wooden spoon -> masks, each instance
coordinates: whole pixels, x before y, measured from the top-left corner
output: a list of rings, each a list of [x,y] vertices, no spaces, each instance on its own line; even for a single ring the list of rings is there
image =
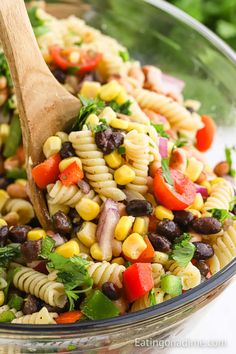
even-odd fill
[[[40,51],[31,26],[23,0],[0,0],[0,37],[2,44],[10,69],[16,95],[22,130],[24,147],[26,156],[27,172],[29,182],[30,196],[37,216],[43,227],[47,229],[51,227],[51,222],[43,193],[36,186],[32,178],[31,168],[43,160],[42,148],[43,144],[47,138],[63,128],[66,122],[77,115],[81,107],[80,101],[69,93],[59,84],[50,71],[45,63]]]

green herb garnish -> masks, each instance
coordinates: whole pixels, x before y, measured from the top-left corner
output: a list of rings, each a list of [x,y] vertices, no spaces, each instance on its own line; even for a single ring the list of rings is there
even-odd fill
[[[236,147],[234,145],[233,147],[229,148],[231,147],[225,147],[225,152],[226,160],[229,166],[229,172],[230,176],[235,177],[236,175],[236,169],[233,168],[232,153],[234,151],[236,151]]]
[[[5,76],[7,80],[7,83],[9,87],[13,87],[12,81],[10,73],[10,70],[4,54],[3,52],[0,52],[0,76]]]
[[[185,146],[189,143],[188,142],[186,139],[180,139],[182,138],[178,139],[177,139],[174,144],[175,147],[178,148]]]
[[[67,74],[71,75],[75,75],[79,70],[80,72],[80,67],[78,66],[70,66],[72,67],[68,67],[67,70]]]
[[[89,99],[81,95],[79,95],[79,98],[81,102],[82,106],[78,115],[75,122],[72,127],[72,130],[82,130],[83,126],[85,123],[88,116],[93,113],[98,115],[105,106],[105,102],[97,98],[93,100],[94,99]]]
[[[49,261],[48,266],[58,271],[57,276],[57,281],[62,282],[64,285],[69,302],[70,306],[70,310],[74,309],[75,302],[78,298],[78,294],[90,290],[93,284],[93,281],[88,272],[87,267],[90,263],[78,256],[67,258],[55,253],[53,253],[48,256]],[[83,287],[83,290],[77,290],[78,287]]]
[[[235,216],[230,213],[225,209],[220,209],[215,208],[211,209],[208,209],[209,212],[212,213],[212,216],[217,219],[222,223],[227,219],[229,218],[234,219],[236,219],[236,216]]]
[[[122,58],[123,62],[126,62],[130,60],[130,56],[127,50],[125,51],[119,51],[119,56]]]
[[[186,267],[191,260],[193,258],[196,247],[190,241],[191,237],[188,233],[184,233],[184,234],[177,238],[175,240],[173,244],[171,253],[170,254],[169,258],[174,260],[182,267]]]
[[[126,149],[125,146],[119,146],[117,150],[118,152],[118,154],[123,155],[126,153]]]
[[[159,136],[167,138],[170,138],[169,133],[168,135],[164,129],[164,125],[162,124],[155,124],[151,123],[151,124],[155,129],[157,132]]]
[[[42,241],[41,251],[40,253],[40,257],[47,259],[50,255],[51,254],[53,249],[55,245],[55,241],[52,237],[46,236]]]
[[[21,128],[20,124],[19,117],[15,115],[12,119],[11,121],[10,128],[10,132],[8,137],[6,141],[3,153],[3,156],[7,158],[15,155],[18,148],[21,142],[22,133],[21,132]]]
[[[148,296],[150,302],[150,306],[153,306],[157,304],[156,298],[155,291],[154,289],[151,289]]]
[[[18,257],[20,254],[20,248],[19,244],[9,244],[9,245],[2,247],[0,247],[0,267],[7,267],[11,261]]]
[[[172,187],[174,184],[174,183],[170,173],[169,164],[169,158],[162,158],[161,162],[162,168],[162,174],[167,183],[171,185]]]
[[[118,104],[115,100],[112,100],[109,104],[109,105],[115,112],[120,113],[126,115],[130,115],[133,113],[130,111],[130,107],[132,103],[130,100],[128,100],[122,104]]]
[[[38,37],[45,34],[46,33],[50,30],[45,24],[46,21],[38,16],[38,12],[39,8],[35,6],[28,10],[28,15],[33,29],[36,37]]]
[[[97,125],[94,129],[94,131],[95,133],[102,132],[108,129],[107,121],[105,119],[101,119],[99,120],[100,124]]]
[[[25,169],[15,168],[14,169],[7,171],[6,172],[6,177],[10,179],[27,179],[27,174]]]

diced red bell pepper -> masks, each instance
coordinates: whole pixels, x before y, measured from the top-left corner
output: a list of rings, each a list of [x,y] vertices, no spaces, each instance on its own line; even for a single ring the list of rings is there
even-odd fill
[[[38,187],[42,189],[46,188],[48,184],[55,183],[58,178],[59,172],[60,174],[59,168],[59,164],[61,160],[61,159],[59,154],[55,154],[43,162],[36,166],[32,169],[32,175],[35,182]]]
[[[74,323],[80,320],[82,316],[82,312],[80,311],[69,311],[71,312],[66,312],[60,315],[56,318],[56,323],[59,324],[67,324]]]
[[[63,185],[68,186],[72,186],[70,185],[76,184],[81,180],[82,180],[84,176],[83,172],[76,162],[74,162],[68,166],[59,176],[59,178],[61,181]]]
[[[123,283],[126,295],[129,301],[132,302],[143,296],[147,293],[154,287],[154,283],[152,273],[152,268],[150,263],[135,263],[126,269],[123,274]]]

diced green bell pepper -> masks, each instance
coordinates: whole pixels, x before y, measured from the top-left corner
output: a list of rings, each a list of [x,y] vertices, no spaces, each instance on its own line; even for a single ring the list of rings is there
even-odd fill
[[[10,297],[9,301],[8,302],[8,306],[11,308],[13,308],[17,310],[17,311],[21,310],[24,300],[23,298],[16,294],[12,294]]]
[[[182,294],[182,285],[181,278],[177,276],[169,274],[170,275],[164,275],[161,279],[161,289],[166,293],[170,295],[175,296]]]
[[[96,291],[92,291],[90,295],[85,299],[81,307],[81,309],[82,313],[90,319],[94,320],[98,320],[108,318],[114,317],[119,315],[119,311],[112,301],[99,290],[94,290]]]
[[[11,310],[9,310],[2,312],[0,315],[0,323],[6,322],[10,322],[15,319],[15,315],[14,314]]]

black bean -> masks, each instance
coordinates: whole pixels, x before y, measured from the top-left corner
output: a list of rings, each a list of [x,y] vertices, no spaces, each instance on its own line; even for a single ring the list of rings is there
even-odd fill
[[[199,270],[202,276],[207,277],[205,276],[209,273],[210,269],[209,266],[204,262],[206,261],[200,260],[194,265],[199,269]]]
[[[164,236],[171,241],[178,237],[182,234],[181,230],[177,224],[173,221],[168,219],[164,219],[157,224],[157,231],[159,234]]]
[[[148,237],[154,249],[157,251],[168,253],[171,249],[171,242],[164,236],[159,235],[156,233],[150,233],[149,232]]]
[[[7,238],[8,236],[9,230],[8,226],[4,226],[0,227],[0,245],[1,247],[5,246],[7,242]]]
[[[232,212],[235,216],[236,214],[236,204],[233,208]]]
[[[214,255],[214,251],[211,245],[207,244],[208,243],[198,242],[193,242],[194,246],[195,244],[196,249],[194,254],[194,258],[198,260],[204,260],[210,258]]]
[[[6,189],[9,184],[11,184],[11,181],[7,179],[4,177],[0,177],[0,189]]]
[[[102,286],[102,292],[111,300],[118,300],[121,296],[120,290],[119,289],[114,283],[110,282],[105,282]]]
[[[219,233],[222,227],[221,223],[216,218],[210,217],[200,217],[202,218],[197,218],[192,221],[191,225],[194,230],[195,231],[201,234],[207,235],[208,234],[214,234]]]
[[[39,299],[32,295],[28,295],[26,299],[23,304],[22,311],[24,315],[29,315],[39,311],[41,307],[41,303],[40,299]]]
[[[21,253],[22,255],[25,259],[27,263],[38,259],[41,249],[41,240],[36,240],[38,241],[28,241],[24,242],[21,246]]]
[[[194,215],[190,212],[185,210],[180,210],[178,211],[174,211],[174,221],[181,227],[185,229],[186,229],[193,220],[194,219]]]
[[[71,142],[68,141],[63,143],[60,151],[60,155],[62,159],[63,159],[75,156],[76,154]]]
[[[124,138],[123,134],[119,132],[114,132],[109,128],[104,131],[98,132],[95,135],[95,142],[99,149],[101,149],[104,154],[109,154],[121,145],[123,144]]]
[[[195,111],[193,107],[187,106],[186,105],[186,109],[191,113],[194,113]]]
[[[65,214],[61,211],[58,211],[58,212],[54,214],[52,218],[54,227],[56,231],[62,234],[66,235],[71,233],[72,229],[72,224],[70,218]]]
[[[27,235],[28,233],[31,229],[31,227],[27,225],[22,225],[18,226],[15,226],[10,229],[9,234],[8,236],[11,241],[17,243],[24,243],[27,239]]]
[[[60,69],[59,68],[55,68],[57,69],[52,70],[52,72],[54,76],[61,84],[65,84],[66,77],[66,73]]]
[[[152,214],[153,210],[152,204],[149,202],[145,200],[134,199],[134,200],[129,201],[126,206],[126,211],[128,215],[135,216],[143,216]]]

